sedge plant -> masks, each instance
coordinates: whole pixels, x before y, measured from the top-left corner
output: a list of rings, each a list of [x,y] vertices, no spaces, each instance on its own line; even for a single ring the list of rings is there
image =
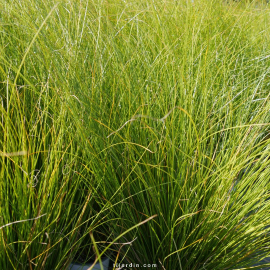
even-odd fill
[[[90,167],[82,139],[86,132],[78,126],[84,124],[84,117],[86,110],[80,100],[80,92],[75,90],[83,84],[79,79],[88,71],[78,67],[83,57],[79,51],[87,45],[82,35],[85,28],[86,14],[88,6],[79,6],[71,2],[15,1],[0,1],[0,57],[1,61],[0,70],[0,116],[0,161],[0,269],[68,269],[70,262],[85,263],[90,260],[100,261],[100,256],[113,245],[113,240],[103,233],[98,228],[108,222],[106,218],[112,207],[100,207],[97,202],[100,195],[99,190],[103,183],[103,179],[96,179]],[[128,229],[127,232],[134,229],[152,219],[152,216]],[[98,110],[100,106],[91,108]],[[107,244],[102,246],[99,242]]]
[[[267,3],[259,2],[193,1],[154,1],[150,0],[122,1],[111,0],[67,1],[1,1],[0,47],[1,51],[1,146],[1,238],[0,262],[3,268],[64,269],[75,256],[88,256],[90,246],[96,258],[111,250],[111,257],[116,264],[131,264],[135,270],[145,264],[160,269],[239,269],[252,266],[269,255],[269,130],[269,74],[269,11]]]
[[[86,109],[85,118],[86,125],[80,125],[85,134],[82,140],[89,156],[89,166],[98,180],[103,179],[104,183],[100,191],[102,195],[97,201],[101,208],[114,205],[109,215],[116,222],[106,224],[113,228],[112,238],[119,235],[145,218],[157,215],[153,220],[124,236],[115,248],[115,268],[130,265],[136,270],[145,265],[162,269],[240,269],[247,266],[256,269],[264,266],[253,266],[269,255],[269,82],[269,10],[267,4],[261,9],[254,3],[226,3],[222,1],[163,1],[135,1],[131,3],[111,1],[103,1],[95,10],[97,28],[89,23],[93,37],[87,35],[87,39],[96,53],[90,69],[93,78],[90,91],[80,90],[80,97]],[[104,226],[104,232],[109,231],[108,227]]]

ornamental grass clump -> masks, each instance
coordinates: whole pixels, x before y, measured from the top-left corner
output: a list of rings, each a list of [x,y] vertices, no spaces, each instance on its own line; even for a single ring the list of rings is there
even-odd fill
[[[267,5],[261,9],[254,4],[233,3],[229,5],[220,1],[188,3],[184,1],[137,1],[133,3],[109,1],[102,3],[95,16],[99,21],[94,37],[88,36],[87,40],[94,50],[98,59],[92,62],[91,74],[95,74],[91,92],[80,90],[81,99],[85,104],[86,110],[84,130],[87,135],[82,140],[89,156],[89,167],[97,179],[103,179],[98,204],[103,207],[114,206],[108,217],[117,221],[106,224],[113,228],[112,237],[116,237],[145,218],[157,215],[153,220],[124,236],[115,247],[115,263],[132,264],[134,269],[138,269],[144,264],[156,264],[159,269],[238,269],[254,265],[269,255],[269,111],[270,107],[269,98],[269,11]],[[109,229],[105,225],[104,232]]]
[[[269,8],[262,2],[188,1],[154,1],[150,0],[124,1],[109,0],[69,1],[0,1],[0,92],[1,96],[0,127],[1,156],[0,209],[0,269],[66,269],[71,260],[84,262],[92,258],[97,259],[109,253],[115,264],[132,264],[134,269],[139,269],[146,263],[163,270],[228,269],[242,269],[253,265],[269,255],[269,206],[269,162],[270,85]]]
[[[104,225],[110,220],[105,216],[112,209],[98,205],[97,200],[100,196],[99,190],[104,180],[95,178],[82,141],[90,125],[84,129],[86,109],[81,99],[79,89],[92,83],[95,76],[89,77],[88,71],[81,66],[89,53],[87,49],[88,44],[83,35],[86,25],[87,9],[91,6],[79,6],[74,2],[34,1],[0,1],[0,171],[0,269],[67,269],[71,261],[85,263],[91,260],[99,261],[104,248],[108,252],[113,241],[107,243],[109,232],[99,231],[100,224]],[[101,105],[97,99],[97,106],[91,106],[91,110],[100,111]],[[138,228],[139,223],[128,230]],[[91,145],[90,139],[86,139],[87,144]],[[143,220],[142,224],[154,217]],[[85,54],[80,53],[81,48]]]

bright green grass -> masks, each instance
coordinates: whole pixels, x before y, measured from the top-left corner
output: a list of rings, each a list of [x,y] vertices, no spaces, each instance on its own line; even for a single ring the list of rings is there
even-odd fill
[[[111,250],[115,251],[112,256],[119,263],[123,257],[125,263],[156,263],[159,269],[173,270],[218,269],[240,269],[254,264],[269,254],[270,166],[269,151],[270,21],[268,5],[261,1],[240,3],[217,1],[152,1],[148,0],[126,1],[55,1],[0,1],[0,91],[1,96],[0,127],[1,156],[0,171],[1,180],[0,185],[0,269],[64,269],[79,251],[85,257],[88,250],[93,256]],[[10,222],[29,220],[3,227]]]

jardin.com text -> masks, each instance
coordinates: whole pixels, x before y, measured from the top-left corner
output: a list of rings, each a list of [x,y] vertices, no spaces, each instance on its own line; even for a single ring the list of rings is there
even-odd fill
[[[116,263],[117,264],[113,264],[114,269],[118,269],[125,270],[135,268],[157,268],[157,264],[140,264],[132,263],[128,264]]]

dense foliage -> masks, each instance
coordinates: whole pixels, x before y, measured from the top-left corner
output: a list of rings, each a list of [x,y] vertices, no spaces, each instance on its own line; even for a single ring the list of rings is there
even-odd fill
[[[104,253],[109,254],[116,263],[157,264],[158,269],[174,270],[217,269],[240,269],[253,265],[269,255],[269,214],[270,206],[269,195],[270,73],[270,21],[268,5],[261,1],[226,2],[222,1],[126,0],[60,0],[38,1],[0,0],[0,269],[66,269],[71,260],[97,259]]]

